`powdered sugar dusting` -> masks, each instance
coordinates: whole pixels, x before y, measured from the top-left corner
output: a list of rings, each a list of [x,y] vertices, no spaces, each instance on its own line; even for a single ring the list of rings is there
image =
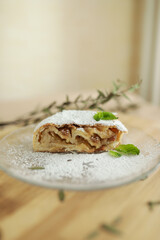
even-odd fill
[[[125,156],[118,158],[111,157],[107,152],[95,154],[79,154],[75,153],[59,154],[33,152],[32,147],[32,136],[34,127],[27,127],[12,134],[0,142],[0,166],[9,173],[28,182],[44,186],[56,188],[81,190],[90,189],[97,189],[99,188],[115,186],[126,183],[144,174],[157,165],[160,160],[160,145],[156,143],[153,139],[137,129],[130,129],[130,133],[124,138],[125,142],[123,143],[132,143],[137,145],[141,151],[140,155],[136,156]],[[34,170],[28,169],[35,166],[40,166],[45,168],[42,170]]]
[[[62,125],[67,124],[87,125],[88,125],[92,126],[98,123],[106,126],[115,126],[118,130],[122,131],[127,132],[127,130],[125,126],[118,120],[117,119],[113,120],[101,120],[97,122],[93,117],[97,112],[95,111],[76,110],[75,110],[65,110],[61,112],[59,112],[47,118],[42,121],[36,126],[35,131],[41,127],[42,126],[49,123],[50,124]]]
[[[82,131],[80,132],[85,132],[84,128],[77,128],[77,130]]]

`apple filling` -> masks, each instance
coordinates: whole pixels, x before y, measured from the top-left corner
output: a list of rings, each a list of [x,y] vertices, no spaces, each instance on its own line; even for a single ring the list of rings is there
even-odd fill
[[[34,150],[40,151],[57,152],[70,152],[74,151],[79,152],[84,152],[91,153],[105,151],[115,148],[119,144],[121,136],[123,135],[123,132],[119,131],[117,128],[100,125],[89,126],[85,125],[76,125],[72,124],[66,125],[59,127],[55,125],[49,125],[49,124],[39,130],[35,136],[36,139],[34,147]]]

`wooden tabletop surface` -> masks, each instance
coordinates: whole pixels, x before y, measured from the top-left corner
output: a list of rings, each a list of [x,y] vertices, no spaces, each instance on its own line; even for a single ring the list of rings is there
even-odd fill
[[[156,204],[152,211],[148,208],[147,202],[152,201],[160,201],[160,170],[157,170],[148,178],[143,181],[139,181],[131,184],[116,188],[99,191],[72,192],[70,191],[65,192],[65,199],[62,203],[58,197],[58,191],[35,186],[22,182],[11,177],[0,171],[0,240],[80,240],[90,239],[99,240],[113,239],[132,240],[160,240],[160,205]],[[132,109],[121,115],[121,120],[127,125],[128,121],[131,126],[138,127],[155,138],[160,142],[160,108],[156,107],[144,102],[142,99],[138,98],[139,107],[136,109]],[[7,120],[18,116],[17,105],[20,114],[24,112],[24,107],[29,110],[33,110],[33,102],[29,101],[20,101],[16,102],[0,103],[1,116],[1,120],[4,115]],[[0,129],[0,138],[1,138],[16,128],[14,125]],[[120,234],[113,232],[114,229],[104,230],[100,225],[105,224],[113,227],[113,222],[117,219],[119,219],[114,227],[122,233]]]

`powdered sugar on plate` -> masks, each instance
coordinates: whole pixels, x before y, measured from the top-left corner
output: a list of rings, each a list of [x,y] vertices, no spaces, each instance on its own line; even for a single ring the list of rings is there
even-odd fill
[[[140,155],[136,156],[123,156],[119,158],[115,158],[111,156],[107,152],[95,154],[80,154],[74,153],[64,154],[60,154],[33,152],[32,145],[32,138],[34,126],[30,126],[25,128],[20,129],[8,136],[0,142],[0,167],[9,174],[20,179],[28,182],[46,187],[75,190],[85,190],[106,188],[121,185],[138,179],[151,172],[158,164],[160,160],[160,146],[154,139],[137,129],[129,128],[129,134],[124,137],[124,143],[132,143],[138,146],[141,151]],[[32,167],[42,167],[45,169],[31,170]]]

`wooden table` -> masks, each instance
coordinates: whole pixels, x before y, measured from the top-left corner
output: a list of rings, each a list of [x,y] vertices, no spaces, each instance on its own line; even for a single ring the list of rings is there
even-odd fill
[[[66,197],[64,202],[60,202],[57,194],[57,190],[52,190],[30,185],[15,179],[0,171],[0,227],[1,235],[0,239],[7,240],[75,240],[93,239],[100,240],[106,239],[139,240],[160,240],[160,206],[157,205],[152,211],[147,207],[147,202],[160,200],[160,171],[158,170],[144,181],[140,181],[121,187],[101,191],[81,192],[65,192]],[[128,120],[131,126],[138,127],[155,138],[160,142],[160,108],[151,105],[138,98],[139,108],[131,110],[124,114],[121,114],[121,120],[127,125]],[[2,116],[9,117],[16,117],[15,110],[19,106],[24,106],[24,103],[19,101],[18,103],[1,103],[0,107]],[[100,225],[103,223],[111,224],[117,217],[121,217],[121,221],[117,224],[117,228],[121,230],[122,235],[116,235],[100,229]],[[12,126],[0,130],[1,138],[9,132],[16,128]],[[26,106],[32,110],[34,105],[29,101],[25,101]],[[93,233],[93,237],[86,238]],[[98,231],[97,235],[93,232]]]

